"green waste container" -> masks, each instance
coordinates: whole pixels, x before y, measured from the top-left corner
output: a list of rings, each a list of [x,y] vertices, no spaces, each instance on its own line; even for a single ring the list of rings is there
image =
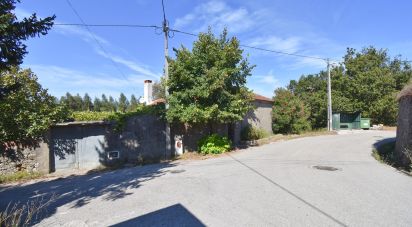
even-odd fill
[[[370,129],[370,118],[361,118],[360,124],[361,122],[361,128],[364,129]]]

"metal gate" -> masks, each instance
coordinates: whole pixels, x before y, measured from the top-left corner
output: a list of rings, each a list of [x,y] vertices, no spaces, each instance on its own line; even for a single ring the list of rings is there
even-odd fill
[[[51,129],[50,142],[50,149],[52,156],[52,171],[76,169],[92,169],[100,166],[104,162],[106,153],[105,150],[105,129],[104,125],[98,125],[91,127],[90,126],[84,127],[78,125],[74,125],[69,127],[55,127]]]

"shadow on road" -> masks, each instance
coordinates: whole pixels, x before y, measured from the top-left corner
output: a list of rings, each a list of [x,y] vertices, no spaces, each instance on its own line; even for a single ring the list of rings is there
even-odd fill
[[[131,219],[125,221],[111,226],[112,227],[139,226],[192,226],[201,227],[206,226],[189,211],[185,207],[180,204],[176,204],[138,217]]]
[[[73,208],[77,208],[88,204],[90,200],[100,197],[104,200],[112,201],[124,198],[131,194],[126,190],[140,187],[142,183],[164,175],[168,172],[167,168],[175,165],[168,163],[162,163],[139,167],[123,169],[107,172],[90,174],[79,176],[72,176],[65,178],[60,178],[55,180],[39,182],[33,184],[20,186],[6,187],[0,188],[0,211],[4,211],[8,205],[17,203],[22,204],[34,201],[51,201],[46,208],[42,210],[40,214],[31,224],[39,223],[42,220],[51,216],[56,213],[57,208],[68,204]]]
[[[386,144],[393,142],[396,142],[396,137],[389,138],[385,138],[379,139],[380,138],[382,137],[378,137],[378,139],[373,145],[373,148],[377,149],[383,145]]]

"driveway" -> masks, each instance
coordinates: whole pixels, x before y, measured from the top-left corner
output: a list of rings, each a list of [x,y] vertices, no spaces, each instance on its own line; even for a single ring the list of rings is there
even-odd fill
[[[150,226],[154,225],[165,226],[347,226],[412,226],[412,178],[376,161],[371,156],[372,145],[381,140],[395,136],[395,132],[373,131],[305,138],[274,143],[237,152],[219,158],[197,161],[184,161],[176,163],[151,165],[83,176],[74,176],[70,178],[13,187],[0,187],[0,205],[4,207],[10,200],[45,199],[54,193],[56,198],[42,215],[37,224],[41,226]],[[315,165],[335,167],[337,171],[330,171],[315,169]]]

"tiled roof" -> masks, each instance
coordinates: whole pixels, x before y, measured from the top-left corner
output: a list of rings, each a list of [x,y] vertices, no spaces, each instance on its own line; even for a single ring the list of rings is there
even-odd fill
[[[254,93],[254,99],[256,100],[269,102],[273,102],[273,99],[267,97]]]

